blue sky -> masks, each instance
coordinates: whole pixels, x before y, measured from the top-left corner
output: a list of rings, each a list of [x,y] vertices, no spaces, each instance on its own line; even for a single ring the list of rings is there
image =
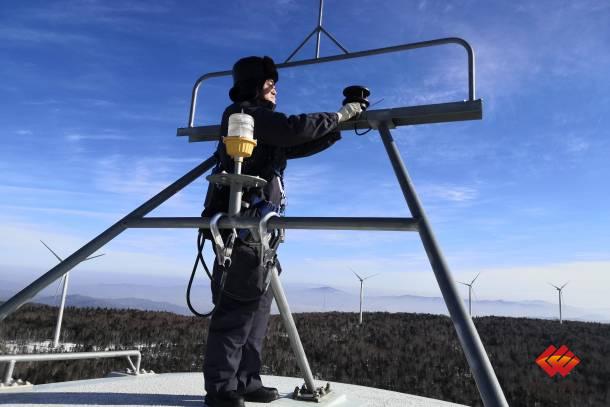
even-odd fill
[[[476,53],[477,96],[484,100],[484,120],[398,128],[393,133],[455,279],[466,280],[481,272],[476,293],[482,299],[555,301],[555,290],[547,284],[571,281],[564,298],[569,305],[610,308],[610,232],[609,154],[610,90],[610,5],[605,1],[325,1],[324,25],[350,52],[456,35],[470,42]],[[176,128],[186,124],[192,84],[202,73],[229,69],[236,59],[249,55],[269,55],[281,63],[316,25],[318,1],[275,0],[266,2],[124,1],[29,1],[0,5],[0,133],[0,280],[27,281],[51,268],[55,262],[38,240],[42,238],[65,257],[211,154],[213,143],[191,143],[175,136]],[[467,98],[465,52],[455,46],[280,71],[278,110],[288,113],[338,110],[343,87],[356,83],[368,86],[379,108],[457,101]],[[417,234],[290,231],[281,252],[286,282],[330,285],[355,290],[358,284],[348,268],[367,274],[384,273],[369,282],[373,293],[436,295],[440,294]],[[288,216],[410,216],[377,133],[360,137],[345,131],[341,141],[321,155],[288,163],[287,178]],[[194,231],[136,230],[128,231],[103,249],[107,256],[79,266],[74,278],[82,281],[105,274],[187,279],[194,255]],[[200,93],[197,123],[215,124],[228,101],[229,78],[206,81]],[[201,179],[153,213],[159,216],[198,216],[206,184]],[[340,52],[323,37],[322,55]],[[295,58],[310,58],[313,54],[313,40]]]

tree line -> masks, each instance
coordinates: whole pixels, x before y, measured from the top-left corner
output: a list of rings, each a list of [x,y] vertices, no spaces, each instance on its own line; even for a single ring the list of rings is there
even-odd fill
[[[295,313],[295,320],[312,369],[317,379],[350,383],[402,392],[475,406],[483,405],[450,318],[438,315],[399,313],[366,313],[364,325],[358,325],[356,313]],[[520,318],[482,317],[474,321],[510,406],[610,406],[610,325],[604,324],[567,321],[561,325],[556,321]],[[200,371],[209,320],[163,312],[90,308],[66,308],[62,332],[62,342],[76,344],[72,351],[95,351],[111,349],[141,349],[142,367],[159,373]],[[53,338],[57,308],[34,304],[23,307],[0,324],[0,353],[5,354],[11,349],[18,352],[27,349],[25,345]],[[103,377],[111,371],[124,371],[128,364],[121,358],[77,361],[28,363],[17,363],[14,377],[24,378],[36,384],[78,379]],[[294,376],[300,374],[280,317],[272,315],[265,344],[263,374]],[[581,359],[581,363],[565,378],[558,375],[551,379],[534,361],[549,345],[566,345]]]

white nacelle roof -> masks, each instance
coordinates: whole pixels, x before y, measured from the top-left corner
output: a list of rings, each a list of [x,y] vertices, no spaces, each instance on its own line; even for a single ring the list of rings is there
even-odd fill
[[[106,406],[146,406],[150,405],[161,406],[203,406],[204,384],[202,373],[170,373],[166,374],[151,374],[76,381],[5,389],[0,390],[0,405],[19,406]],[[331,382],[331,393],[320,403],[296,401],[289,397],[295,388],[303,384],[303,379],[275,376],[263,376],[263,381],[266,386],[279,388],[282,398],[269,404],[263,404],[246,402],[246,406],[291,407],[304,406],[337,407],[341,406],[358,407],[375,407],[379,406],[390,407],[437,407],[462,406],[457,404],[396,392],[348,384]],[[323,386],[326,382],[317,380],[316,384]]]

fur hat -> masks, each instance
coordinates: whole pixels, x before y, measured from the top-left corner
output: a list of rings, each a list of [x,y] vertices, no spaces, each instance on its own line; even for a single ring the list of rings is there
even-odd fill
[[[230,99],[235,102],[239,102],[250,99],[256,96],[257,92],[262,86],[265,80],[272,79],[276,82],[279,80],[278,72],[274,61],[268,56],[261,57],[253,56],[240,59],[232,67],[233,85],[229,92]]]

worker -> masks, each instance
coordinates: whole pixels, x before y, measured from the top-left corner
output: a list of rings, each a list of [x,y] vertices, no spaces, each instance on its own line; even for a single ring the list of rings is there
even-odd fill
[[[340,139],[339,123],[349,119],[362,112],[360,103],[347,103],[337,112],[288,115],[275,111],[277,94],[278,73],[272,58],[252,56],[238,60],[232,68],[233,85],[228,95],[233,102],[223,112],[220,130],[221,139],[216,150],[218,162],[214,172],[234,173],[234,161],[227,153],[221,138],[227,136],[229,116],[234,113],[245,113],[254,117],[254,134],[257,144],[251,157],[245,158],[242,167],[242,174],[258,176],[268,181],[264,189],[249,189],[243,194],[241,216],[261,217],[272,211],[283,216],[286,200],[284,189],[284,172],[288,159],[306,157],[324,150]],[[215,310],[211,318],[203,364],[207,407],[241,407],[245,401],[267,403],[279,398],[277,389],[263,386],[260,375],[262,362],[261,358],[262,344],[266,333],[273,296],[265,285],[266,268],[260,265],[259,253],[248,230],[240,230],[235,241],[231,257],[232,263],[226,270],[226,280],[221,292],[222,267],[215,260],[211,287]],[[210,183],[202,216],[210,217],[219,212],[227,212],[229,200],[229,187]],[[281,267],[276,256],[275,266],[280,273]],[[227,230],[222,232],[225,239],[231,231]]]

